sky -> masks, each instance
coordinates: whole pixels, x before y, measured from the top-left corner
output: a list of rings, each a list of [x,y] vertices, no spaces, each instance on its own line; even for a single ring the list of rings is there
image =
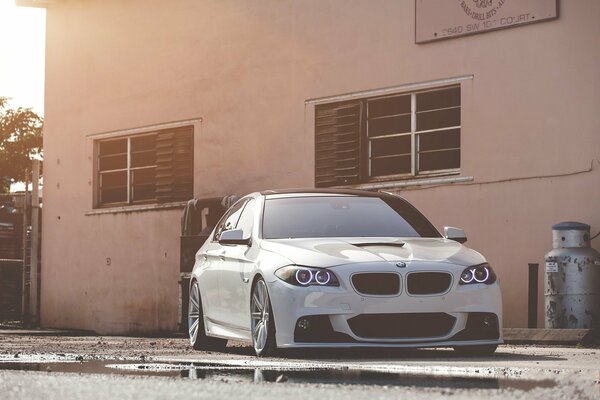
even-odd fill
[[[42,116],[44,115],[44,73],[45,51],[45,10],[40,8],[17,7],[14,0],[0,0],[0,96],[10,98],[9,106],[13,108],[19,107],[30,108],[35,112]],[[24,190],[24,183],[18,182],[11,185],[11,191],[17,191]]]
[[[19,107],[31,108],[37,113],[43,116],[44,112],[44,86],[45,34],[45,10],[41,8],[17,7],[14,0],[0,0],[0,96],[11,98],[9,105],[14,108]]]

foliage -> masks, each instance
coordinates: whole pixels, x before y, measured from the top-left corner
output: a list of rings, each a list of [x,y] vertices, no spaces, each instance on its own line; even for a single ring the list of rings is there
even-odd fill
[[[31,161],[32,157],[41,158],[43,154],[42,149],[42,129],[43,119],[29,108],[18,108],[14,109],[9,107],[8,99],[4,97],[0,97],[0,193],[8,191],[11,181],[23,181],[25,178],[25,171],[31,168]]]

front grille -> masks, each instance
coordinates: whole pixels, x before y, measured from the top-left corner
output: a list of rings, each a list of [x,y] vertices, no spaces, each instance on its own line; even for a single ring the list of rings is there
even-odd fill
[[[397,314],[362,314],[352,318],[347,321],[354,334],[363,338],[379,339],[440,337],[448,334],[454,325],[455,321],[455,317],[445,313],[399,313]]]
[[[424,295],[441,294],[447,292],[450,287],[452,279],[451,274],[443,272],[417,272],[408,274],[407,279],[407,293],[414,295]]]
[[[400,291],[400,278],[398,274],[394,273],[359,273],[352,275],[352,283],[356,291],[365,295],[397,295]]]

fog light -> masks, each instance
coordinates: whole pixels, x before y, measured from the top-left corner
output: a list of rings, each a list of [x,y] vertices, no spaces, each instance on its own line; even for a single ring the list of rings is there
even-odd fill
[[[494,318],[490,316],[486,316],[483,320],[483,324],[486,328],[490,328],[490,327],[494,326],[495,322]]]
[[[306,329],[310,328],[309,327],[309,321],[306,319],[302,318],[300,319],[299,319],[297,324],[299,328]]]

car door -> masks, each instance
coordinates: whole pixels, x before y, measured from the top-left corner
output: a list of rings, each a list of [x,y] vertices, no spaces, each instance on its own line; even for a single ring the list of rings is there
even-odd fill
[[[250,324],[249,305],[251,277],[258,249],[254,244],[256,240],[251,240],[250,245],[230,245],[224,246],[225,261],[219,271],[220,293],[221,308],[225,311],[223,316],[224,320],[228,325],[244,330],[249,330]],[[249,199],[245,206],[234,229],[240,229],[244,232],[243,238],[252,238],[256,214],[256,199]]]
[[[227,311],[222,310],[219,292],[219,280],[220,276],[219,271],[223,268],[226,261],[224,247],[218,241],[222,232],[234,228],[245,203],[245,201],[239,201],[230,208],[216,226],[215,231],[209,242],[202,253],[197,255],[200,259],[202,266],[199,282],[202,295],[204,312],[206,317],[215,322],[223,322],[223,314]]]

